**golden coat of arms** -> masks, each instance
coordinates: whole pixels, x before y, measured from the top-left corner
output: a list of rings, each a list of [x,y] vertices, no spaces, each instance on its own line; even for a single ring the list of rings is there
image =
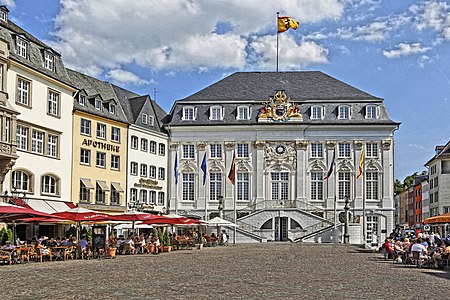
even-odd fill
[[[287,96],[284,91],[276,91],[274,97],[271,97],[268,102],[264,102],[262,106],[259,110],[258,118],[258,122],[283,121],[302,121],[302,117],[299,111],[299,107],[297,103],[293,103]]]

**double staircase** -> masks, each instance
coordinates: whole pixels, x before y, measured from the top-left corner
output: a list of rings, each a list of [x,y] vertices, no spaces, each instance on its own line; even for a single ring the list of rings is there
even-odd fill
[[[299,200],[286,200],[280,201],[266,200],[250,205],[245,208],[236,211],[237,218],[235,220],[235,212],[229,212],[223,215],[224,219],[234,222],[238,225],[236,232],[237,236],[245,237],[247,240],[250,239],[256,242],[265,242],[269,240],[267,236],[267,230],[265,231],[253,224],[252,219],[260,218],[262,213],[274,217],[278,216],[280,210],[293,214],[297,214],[299,219],[308,221],[298,223],[305,223],[309,226],[290,230],[287,238],[292,242],[301,242],[307,239],[311,239],[315,236],[333,228],[335,219],[334,212],[326,211],[321,208]]]

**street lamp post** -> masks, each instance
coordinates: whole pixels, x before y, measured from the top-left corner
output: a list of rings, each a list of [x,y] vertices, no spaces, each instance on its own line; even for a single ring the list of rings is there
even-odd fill
[[[9,195],[7,189],[2,196],[4,202],[20,206],[25,206],[27,202],[26,195],[24,192],[22,197],[19,197],[19,193],[15,187],[14,186],[12,192],[11,190],[11,195]],[[12,244],[16,246],[16,223],[14,219],[12,222],[12,227],[13,239]]]
[[[344,244],[349,244],[349,240],[350,236],[349,231],[349,213],[350,205],[349,196],[346,196],[345,199],[345,204],[344,208],[345,212],[345,218],[344,237]]]

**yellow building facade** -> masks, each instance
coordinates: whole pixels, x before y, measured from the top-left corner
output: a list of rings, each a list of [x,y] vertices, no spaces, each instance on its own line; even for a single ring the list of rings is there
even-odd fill
[[[127,149],[127,132],[128,124],[120,122],[79,110],[74,110],[73,117],[73,150],[72,201],[80,207],[87,208],[108,213],[119,213],[126,210]]]

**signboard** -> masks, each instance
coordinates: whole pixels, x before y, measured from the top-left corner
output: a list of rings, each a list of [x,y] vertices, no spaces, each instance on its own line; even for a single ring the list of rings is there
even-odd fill
[[[424,225],[424,231],[430,231],[431,230],[430,225]]]

